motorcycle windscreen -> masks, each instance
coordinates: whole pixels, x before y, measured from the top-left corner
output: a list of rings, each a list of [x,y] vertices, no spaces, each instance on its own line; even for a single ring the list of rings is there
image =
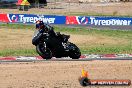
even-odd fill
[[[32,39],[38,35],[39,31],[40,30],[35,30],[33,35]]]

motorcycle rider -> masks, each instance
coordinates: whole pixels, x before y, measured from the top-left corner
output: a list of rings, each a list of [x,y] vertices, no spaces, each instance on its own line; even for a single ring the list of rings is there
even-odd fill
[[[47,24],[42,21],[38,20],[37,22],[36,20],[36,30],[33,37],[32,42],[33,45],[36,45],[43,36],[43,33],[46,33],[50,35],[51,36],[55,36],[55,32],[54,31],[52,26],[51,28],[51,26]]]
[[[59,33],[61,32],[54,32],[54,28],[51,26],[47,24],[42,21],[38,20],[37,22],[36,20],[36,28],[39,32],[36,39],[37,39],[41,38],[42,34],[43,33],[47,33],[51,36],[53,37],[57,37],[61,39],[60,41],[63,41],[62,44],[64,47],[64,49],[67,49],[66,43],[68,39],[70,36],[68,35],[64,35]],[[66,37],[67,37],[67,38],[66,39]]]
[[[38,20],[37,22],[36,20],[36,29],[38,29],[40,33],[48,33],[52,36],[56,36],[56,33],[54,32],[54,28],[51,26],[47,24],[42,21]]]

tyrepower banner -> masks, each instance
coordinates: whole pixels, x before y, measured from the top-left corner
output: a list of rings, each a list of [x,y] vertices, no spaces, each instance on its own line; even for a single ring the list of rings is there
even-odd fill
[[[35,21],[40,20],[46,23],[51,24],[65,24],[69,25],[67,24],[72,25],[70,24],[75,25],[88,25],[103,26],[132,26],[132,17],[128,18],[130,17],[102,17],[96,16],[98,17],[88,16],[64,16],[48,15],[43,15],[27,14],[0,14],[0,22],[13,23],[27,23],[31,24],[37,22]]]
[[[46,23],[51,24],[65,24],[66,19],[65,21],[66,16],[65,18],[65,16],[61,16],[47,15],[41,15],[27,14],[0,14],[0,22],[16,23],[34,23],[38,20],[40,20]]]
[[[9,22],[7,15],[8,14],[0,14],[0,22]]]
[[[66,16],[66,24],[75,24],[79,25],[77,24],[84,25],[93,25],[100,26],[98,25],[107,26],[111,26],[109,25],[116,26],[114,25],[119,26],[130,26],[131,25],[132,27],[132,18],[126,17],[100,17],[86,16]]]

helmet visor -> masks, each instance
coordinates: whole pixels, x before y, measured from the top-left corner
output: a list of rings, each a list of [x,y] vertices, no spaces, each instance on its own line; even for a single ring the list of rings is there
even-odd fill
[[[40,27],[40,25],[38,24],[36,24],[36,29],[39,29]]]

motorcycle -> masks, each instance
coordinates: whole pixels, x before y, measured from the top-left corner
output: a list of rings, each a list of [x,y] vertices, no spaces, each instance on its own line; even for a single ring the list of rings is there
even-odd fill
[[[56,36],[53,36],[49,33],[40,33],[41,30],[36,30],[34,34],[34,36],[32,40],[32,44],[36,46],[36,50],[39,55],[44,59],[51,59],[53,57],[59,58],[64,57],[69,57],[73,59],[79,59],[81,55],[80,49],[74,44],[68,41],[68,40],[70,37],[70,35],[61,34],[60,32],[56,32]]]

